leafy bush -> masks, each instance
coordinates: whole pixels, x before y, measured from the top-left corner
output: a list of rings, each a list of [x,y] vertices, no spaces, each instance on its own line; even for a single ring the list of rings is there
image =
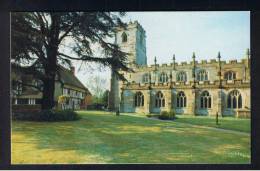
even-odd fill
[[[172,110],[169,112],[165,111],[161,111],[160,116],[159,114],[159,119],[166,120],[170,120],[175,119],[176,115],[174,111]]]
[[[39,112],[18,112],[20,113],[15,112],[13,113],[12,118],[14,120],[34,121],[46,121],[51,122],[64,121],[68,121],[79,120],[80,118],[80,116],[75,112],[71,110],[43,110]]]

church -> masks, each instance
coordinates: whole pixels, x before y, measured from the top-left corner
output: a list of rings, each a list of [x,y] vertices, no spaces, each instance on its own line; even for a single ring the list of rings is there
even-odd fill
[[[195,52],[191,53],[191,58],[190,62],[184,62],[180,63],[176,62],[175,55],[172,56],[172,62],[168,64],[157,64],[158,59],[154,58],[154,64],[150,66],[147,65],[146,46],[146,33],[142,26],[136,21],[127,24],[126,28],[116,28],[115,42],[123,51],[129,53],[128,58],[128,64],[135,72],[121,72],[128,81],[121,81],[112,72],[111,79],[111,87],[109,97],[109,110],[119,110],[120,112],[139,113],[159,113],[162,111],[168,111],[173,110],[177,114],[215,116],[217,114],[220,116],[250,117],[251,113],[250,78],[250,54],[249,49],[246,50],[245,55],[241,61],[234,60],[226,61],[221,60],[221,53],[216,53],[215,59],[207,60],[197,61]]]

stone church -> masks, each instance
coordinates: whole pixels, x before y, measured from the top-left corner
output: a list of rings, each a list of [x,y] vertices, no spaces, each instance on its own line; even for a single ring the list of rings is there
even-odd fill
[[[114,39],[122,51],[129,53],[128,58],[129,67],[133,68],[134,72],[122,72],[128,81],[120,81],[112,72],[111,81],[111,88],[109,98],[109,108],[112,110],[120,110],[120,112],[151,113],[159,113],[162,111],[168,111],[173,110],[178,114],[203,115],[218,115],[222,116],[231,115],[239,117],[250,117],[251,102],[250,95],[250,56],[248,48],[243,59],[239,61],[235,60],[225,61],[221,60],[221,53],[216,54],[216,59],[197,61],[195,53],[191,54],[191,62],[176,63],[175,55],[172,56],[172,63],[160,65],[156,63],[159,58],[154,57],[154,64],[150,66],[147,65],[146,46],[146,33],[142,26],[137,21],[128,23],[127,28],[118,28]]]

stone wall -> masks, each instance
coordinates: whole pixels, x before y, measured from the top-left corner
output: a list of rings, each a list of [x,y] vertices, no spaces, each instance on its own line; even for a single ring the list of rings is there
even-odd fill
[[[218,62],[216,59],[196,61],[196,60],[188,62],[176,62],[167,64],[153,65],[147,66],[146,47],[146,42],[145,32],[141,25],[137,22],[133,22],[128,24],[127,28],[117,28],[116,43],[120,46],[121,50],[128,53],[129,67],[136,71],[133,73],[122,72],[128,81],[124,83],[113,78],[111,80],[111,91],[110,99],[112,106],[116,106],[120,104],[120,110],[123,112],[150,113],[158,113],[165,110],[166,111],[175,110],[175,112],[181,114],[204,115],[216,115],[217,111],[221,115],[232,115],[236,116],[239,110],[227,108],[227,95],[233,90],[238,90],[242,96],[242,110],[247,109],[250,111],[250,64],[249,51],[247,51],[245,58],[240,61],[234,60]],[[208,91],[210,94],[212,103],[210,109],[200,109],[200,100],[202,91]],[[183,108],[176,108],[176,98],[179,91],[184,91],[187,101],[187,106]],[[157,92],[161,91],[165,98],[165,107],[159,108],[155,107],[155,97]],[[195,73],[196,77],[201,70],[205,70],[208,74],[208,81],[197,81],[196,79],[194,85],[193,70],[195,64]],[[134,102],[134,97],[137,92],[142,92],[144,96],[144,106],[140,107],[135,107]],[[187,82],[177,82],[177,74],[182,71],[186,72],[187,78]],[[232,71],[236,73],[236,79],[228,81],[224,79],[224,74],[229,71]],[[166,73],[168,77],[167,81],[163,83],[159,82],[161,73]],[[146,73],[151,76],[148,82],[144,82],[143,78]],[[122,34],[127,33],[127,42],[122,42]],[[219,64],[221,67],[221,82],[219,79]],[[246,112],[240,111],[241,115],[245,115]]]

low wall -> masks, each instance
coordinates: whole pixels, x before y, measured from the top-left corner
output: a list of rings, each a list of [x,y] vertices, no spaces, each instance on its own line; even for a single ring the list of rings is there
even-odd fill
[[[242,109],[241,110],[237,110],[236,115],[237,118],[250,118],[251,116],[251,111],[250,110]]]

